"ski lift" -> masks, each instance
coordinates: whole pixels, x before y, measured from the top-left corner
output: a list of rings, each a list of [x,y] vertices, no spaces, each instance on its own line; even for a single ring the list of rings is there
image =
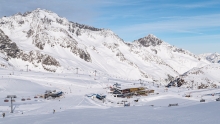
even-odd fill
[[[39,98],[36,96],[34,96],[34,98]]]
[[[25,101],[24,97],[23,99],[22,97],[21,101]]]
[[[205,102],[205,99],[201,98],[204,96],[202,94],[200,101],[201,102]]]
[[[4,102],[9,102],[9,100],[7,99],[5,99]]]
[[[31,100],[30,96],[28,99],[27,97],[27,100]]]
[[[12,99],[12,102],[15,102],[15,99]]]
[[[205,99],[201,99],[200,102],[205,102]]]
[[[216,99],[216,101],[220,101],[220,96],[219,94],[219,98]]]
[[[201,99],[200,102],[205,102],[205,99]]]
[[[185,94],[185,97],[191,97],[191,95],[189,94]]]

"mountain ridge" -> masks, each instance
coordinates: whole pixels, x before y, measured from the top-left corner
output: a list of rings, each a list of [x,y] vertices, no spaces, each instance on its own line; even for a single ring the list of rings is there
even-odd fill
[[[26,12],[23,14],[16,14],[13,16],[0,18],[0,28],[9,39],[17,45],[19,49],[29,54],[25,54],[27,59],[22,59],[22,57],[17,56],[14,58],[9,58],[8,62],[12,65],[20,64],[24,67],[17,66],[18,69],[25,68],[24,64],[30,64],[32,70],[40,71],[45,70],[55,72],[63,72],[63,70],[68,71],[67,68],[71,67],[72,72],[77,66],[83,70],[98,70],[99,72],[113,75],[117,75],[121,77],[130,77],[135,79],[144,78],[148,80],[167,80],[171,76],[175,77],[195,67],[201,67],[210,63],[207,61],[187,51],[180,48],[177,48],[161,40],[152,34],[147,35],[147,36],[134,41],[130,43],[127,43],[112,31],[108,29],[102,29],[76,23],[69,21],[65,18],[62,18],[56,14],[50,11],[40,9],[36,9],[31,12]],[[42,56],[48,56],[50,61],[45,63],[44,65]],[[52,66],[48,63],[53,63]],[[21,64],[22,61],[26,61],[25,62]],[[153,74],[152,71],[156,71]],[[34,56],[36,57],[29,57]]]
[[[206,53],[204,54],[203,54],[198,55],[202,58],[206,59],[206,60],[211,62],[212,63],[220,63],[220,54],[218,53]]]

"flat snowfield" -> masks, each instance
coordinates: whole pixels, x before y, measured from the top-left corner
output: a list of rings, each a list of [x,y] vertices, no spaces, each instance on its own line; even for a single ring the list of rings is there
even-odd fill
[[[144,84],[147,88],[155,90],[155,93],[147,96],[136,96],[132,98],[118,98],[107,92],[110,90],[106,87],[113,86],[116,82],[125,87],[130,87],[141,86],[138,80],[127,80],[100,75],[75,74],[71,73],[48,73],[38,72],[12,71],[4,69],[0,69],[0,113],[6,113],[5,118],[1,117],[0,122],[2,124],[48,124],[52,123],[65,124],[118,124],[126,123],[131,124],[178,124],[219,124],[219,120],[220,102],[214,100],[220,96],[215,95],[220,92],[220,89],[207,89],[203,90],[179,88],[168,88],[168,92],[164,86],[154,84],[145,82]],[[50,99],[39,98],[47,90],[63,91],[64,95],[56,99],[48,98]],[[5,102],[7,95],[16,95],[17,97],[13,103],[13,113],[10,113],[11,109],[10,98],[9,102]],[[106,95],[106,99],[103,101],[96,99],[98,98],[86,97],[90,94],[101,94]],[[122,100],[123,101],[127,101],[131,105],[128,107],[124,107]],[[178,106],[167,107],[170,104],[175,104],[178,103]],[[188,98],[183,96],[189,93],[192,97]],[[200,102],[201,98],[205,99],[205,102]],[[138,103],[133,101],[138,99]],[[25,98],[25,101],[20,100]],[[215,94],[214,96],[209,94]],[[34,98],[36,95],[38,98]]]

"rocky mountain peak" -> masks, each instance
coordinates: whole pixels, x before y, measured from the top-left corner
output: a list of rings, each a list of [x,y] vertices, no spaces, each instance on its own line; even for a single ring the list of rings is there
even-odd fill
[[[42,69],[53,72],[61,72],[66,68],[84,68],[84,70],[94,70],[94,69],[110,74],[117,72],[123,77],[141,78],[142,77],[156,80],[160,80],[160,78],[166,79],[168,74],[174,77],[198,65],[202,65],[207,64],[202,61],[200,61],[192,54],[182,49],[179,49],[164,42],[152,34],[150,34],[129,44],[124,42],[119,36],[112,31],[108,29],[97,28],[70,21],[57,15],[57,14],[50,11],[38,8],[38,9],[23,14],[19,13],[13,16],[0,18],[0,42],[0,54],[5,55],[9,63],[14,64],[20,62],[21,66],[24,62],[33,66],[32,70],[37,70]],[[128,67],[128,70],[135,70],[133,71],[128,71],[123,69]],[[152,73],[152,70],[158,70],[158,72]],[[176,63],[178,64],[171,64]]]
[[[152,34],[149,34],[148,36],[141,38],[133,42],[137,42],[146,47],[152,46],[156,46],[161,44],[163,41]]]

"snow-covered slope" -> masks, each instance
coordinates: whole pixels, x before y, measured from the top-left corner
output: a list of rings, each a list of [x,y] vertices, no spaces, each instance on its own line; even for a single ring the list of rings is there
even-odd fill
[[[175,77],[195,67],[201,67],[210,63],[209,62],[185,50],[174,47],[152,35],[141,38],[130,43],[126,43],[119,37],[110,30],[106,29],[100,29],[89,26],[71,22],[64,18],[60,17],[56,14],[47,10],[37,9],[36,10],[22,14],[19,13],[9,17],[4,17],[0,19],[1,43],[1,54],[8,64],[17,69],[26,69],[28,64],[29,69],[37,71],[66,72],[72,73],[73,71],[76,72],[76,67],[80,74],[81,73],[94,74],[95,69],[99,74],[105,74],[120,78],[133,79],[145,78],[145,80],[151,80],[169,82],[168,78],[171,76]]]
[[[177,48],[163,41],[151,34],[127,44],[119,37],[110,30],[104,29],[100,29],[72,22],[60,17],[55,13],[45,10],[38,9],[33,11],[8,17],[4,17],[0,19],[0,102],[0,113],[6,113],[6,117],[1,119],[0,123],[81,123],[144,123],[148,122],[153,123],[218,123],[218,112],[219,104],[214,102],[219,96],[220,77],[219,79],[220,68],[220,64],[212,64],[206,60],[191,53],[185,50]],[[154,93],[148,93],[147,96],[135,96],[124,98],[116,97],[112,94],[108,93],[117,81],[123,87],[144,87],[147,89],[154,90]],[[64,92],[64,96],[55,99],[47,98],[48,99],[41,98],[44,94],[45,90],[55,90]],[[10,113],[11,108],[8,100],[7,95],[17,95],[13,104],[13,113]],[[105,101],[92,97],[87,97],[90,94],[101,94],[106,95]],[[173,87],[169,89],[165,87],[171,80],[173,85],[181,85],[183,88]],[[206,104],[199,103],[202,96],[205,100]],[[124,107],[124,101],[130,104],[130,107]],[[191,98],[185,98],[184,95],[191,93]],[[178,103],[178,106],[172,107],[168,105]],[[132,111],[134,114],[124,114]],[[209,117],[204,121],[201,119],[205,117]],[[24,71],[27,67],[29,72]],[[213,110],[216,110],[213,117]],[[52,110],[57,110],[54,114]],[[195,88],[190,89],[191,85]],[[213,93],[215,96],[208,95]],[[203,88],[211,88],[207,89],[201,90]],[[198,85],[200,89],[196,89]]]
[[[201,67],[209,63],[206,60],[202,59],[199,57],[190,52],[180,48],[175,47],[165,42],[164,42],[153,35],[151,34],[146,37],[138,39],[139,40],[137,40],[133,42],[142,48],[140,49],[144,48],[143,51],[147,51],[155,56],[156,56],[162,60],[162,61],[175,70],[180,74],[181,74],[193,68],[194,67]]]
[[[218,87],[220,84],[220,75],[219,77],[220,71],[220,64],[216,64],[218,63],[214,64],[210,64],[206,66],[199,68],[194,68],[187,72],[182,75],[174,80],[174,81],[170,83],[170,85],[177,86],[182,86],[190,88],[206,89],[207,88],[218,88]]]
[[[207,54],[203,54],[199,55],[200,57],[205,59],[211,62],[212,63],[220,63],[220,54],[218,53],[205,53]]]
[[[205,124],[209,123],[214,124],[219,124],[219,117],[220,103],[215,101],[220,93],[220,89],[197,89],[179,88],[173,87],[168,89],[162,85],[157,85],[144,81],[142,86],[138,80],[126,80],[108,77],[108,78],[102,75],[97,76],[81,74],[65,73],[55,73],[33,72],[35,71],[27,72],[18,70],[14,70],[12,75],[12,70],[0,68],[0,114],[5,113],[6,114],[5,118],[0,117],[0,124],[24,124],[28,123],[45,124],[72,124],[70,123],[79,124],[100,124],[104,123],[111,124],[120,124],[122,123],[131,124],[135,123],[140,124],[152,123],[150,124],[183,124],[187,123],[200,124]],[[109,91],[109,87],[114,85],[117,81],[121,86],[132,87],[146,87],[155,91],[154,93],[151,93],[146,96],[133,96],[128,98],[114,97]],[[57,98],[41,98],[44,94],[45,90],[56,90],[65,92],[64,96]],[[11,103],[3,101],[11,99],[5,98],[8,95],[16,95],[17,97],[13,103],[13,113],[11,113]],[[96,98],[89,97],[85,94],[101,94],[106,95],[106,99],[104,101]],[[124,103],[130,103],[130,106],[124,107],[123,101],[127,101]],[[189,98],[184,97],[184,94],[188,94],[193,95]],[[205,102],[200,102],[201,96],[205,99]],[[176,104],[177,102],[178,106],[169,106],[169,104]],[[133,101],[138,99],[138,102]],[[53,114],[53,109],[56,112]],[[208,94],[215,94],[213,96]]]

